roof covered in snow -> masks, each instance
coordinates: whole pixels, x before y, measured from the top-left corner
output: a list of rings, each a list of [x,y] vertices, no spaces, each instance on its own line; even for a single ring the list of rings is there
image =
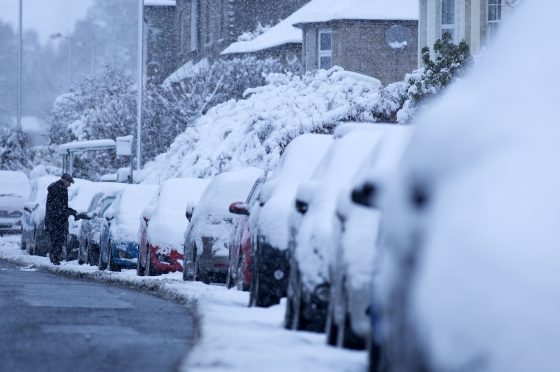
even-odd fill
[[[62,154],[69,150],[80,151],[91,150],[95,149],[116,148],[116,144],[114,140],[106,139],[101,140],[97,140],[81,141],[72,142],[64,144],[58,146],[58,152]]]
[[[313,0],[261,35],[250,41],[239,41],[232,44],[221,53],[222,55],[248,53],[256,52],[292,43],[302,43],[302,35],[301,30],[293,26],[307,23],[326,22],[338,20],[418,20],[418,0],[348,0],[344,1],[336,0]]]
[[[144,6],[176,6],[176,0],[144,0]]]
[[[417,0],[347,0],[343,1],[335,0],[313,0],[300,10],[296,24],[327,22],[339,20],[417,20],[419,8]]]

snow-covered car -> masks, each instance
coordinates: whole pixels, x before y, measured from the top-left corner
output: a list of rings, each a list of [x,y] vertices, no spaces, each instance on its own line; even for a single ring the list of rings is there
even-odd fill
[[[560,127],[558,123],[558,52],[549,48],[558,43],[555,33],[541,33],[540,25],[554,23],[560,6],[556,1],[521,2],[520,7],[467,76],[456,83],[416,121],[416,131],[397,175],[380,201],[383,213],[380,277],[374,281],[374,293],[381,308],[382,321],[379,334],[383,343],[382,354],[391,371],[460,371],[511,372],[534,371],[551,372],[560,370],[557,346],[560,341],[560,254],[558,248],[560,240],[560,169],[557,164],[560,153]]]
[[[228,271],[226,283],[226,288],[232,288],[235,286],[244,291],[249,291],[252,283],[253,257],[252,236],[250,220],[250,214],[255,212],[256,205],[258,197],[266,176],[257,179],[246,201],[244,202],[235,202],[230,205],[229,210],[232,214],[238,215],[234,220],[234,224],[233,233],[229,243],[229,258]]]
[[[24,210],[22,218],[21,248],[25,250],[30,254],[33,252],[37,227],[34,222],[33,213],[39,207],[41,203],[45,201],[48,192],[47,189],[49,185],[57,180],[57,177],[53,176],[43,176],[32,180],[31,183],[31,191],[29,201],[24,204]]]
[[[225,282],[229,264],[229,241],[233,232],[233,221],[234,215],[230,213],[229,208],[232,202],[246,200],[256,180],[263,175],[263,171],[256,168],[246,168],[242,170],[223,173],[217,176],[211,181],[194,210],[191,221],[185,234],[184,251],[185,258],[184,279],[188,280],[192,279],[208,283],[212,280]]]
[[[330,286],[328,268],[330,257],[334,250],[333,232],[335,221],[335,209],[338,196],[343,189],[349,185],[360,167],[380,142],[386,129],[385,125],[369,124],[361,124],[349,131],[339,130],[340,134],[335,133],[335,139],[310,179],[302,184],[297,190],[295,206],[289,217],[289,246],[290,268],[285,326],[290,329],[307,330],[321,332],[325,330],[326,318],[330,297]]]
[[[185,216],[185,212],[197,204],[208,184],[208,180],[196,178],[177,178],[168,180],[162,183],[156,195],[142,213],[142,218],[140,222],[140,241],[137,265],[137,274],[141,276],[146,275],[150,276],[165,273],[183,271],[183,252],[182,248],[185,231],[189,223]]]
[[[251,287],[251,305],[266,307],[279,303],[280,299],[286,296],[289,268],[288,248],[289,234],[288,219],[293,207],[298,186],[303,182],[310,179],[318,165],[332,143],[332,135],[304,134],[291,141],[286,148],[278,165],[263,186],[259,198],[259,214],[251,217],[254,245],[254,283]]]
[[[33,211],[31,215],[32,222],[35,227],[34,241],[33,242],[30,254],[44,256],[48,253],[50,246],[50,238],[45,228],[46,203],[47,201],[48,189],[38,206]],[[75,182],[68,190],[69,203],[77,196],[77,192],[79,187],[90,184],[91,182],[86,180],[74,178]],[[65,252],[66,248],[63,246],[63,257],[66,257]],[[51,185],[48,183],[47,188]],[[74,218],[70,217],[69,220]],[[56,182],[56,178],[55,180],[52,182]]]
[[[0,173],[0,235],[7,233],[20,233],[22,228],[21,221],[24,209],[24,205],[28,200],[31,189],[29,180],[26,174],[22,172],[2,170]]]
[[[373,183],[385,179],[395,172],[412,134],[412,128],[407,126],[390,125],[386,129],[380,142],[360,169],[353,182],[343,189],[338,198],[334,228],[334,254],[330,255],[329,270],[331,290],[329,311],[327,315],[327,340],[329,344],[356,349],[365,349],[371,331],[369,314],[371,286],[376,256],[379,225],[381,215],[378,209],[352,203],[352,198],[356,198],[356,194],[365,194],[362,198],[370,198],[374,188]]]
[[[100,237],[100,261],[103,267],[107,267],[111,271],[119,271],[123,268],[134,269],[137,267],[138,249],[140,239],[139,234],[139,228],[142,214],[159,189],[156,185],[129,185],[119,192],[116,199],[104,214],[106,221],[102,226]]]
[[[78,264],[82,264],[87,263],[93,266],[97,265],[100,269],[104,269],[103,264],[100,260],[100,240],[101,230],[106,221],[102,214],[109,208],[116,198],[117,190],[109,190],[111,191],[99,192],[94,195],[87,210],[87,214],[90,219],[82,222],[80,227],[80,231],[78,235],[79,247],[77,254],[77,258]]]
[[[69,188],[69,207],[80,213],[85,211],[89,208],[94,197],[98,193],[114,193],[126,186],[125,184],[97,182],[92,182],[81,180],[76,180],[75,184]],[[75,220],[74,217],[69,217],[69,232],[67,237],[67,241],[63,248],[63,256],[66,261],[76,260],[80,254],[83,260],[88,257],[86,246],[80,240],[81,226],[84,220]],[[93,247],[89,247],[96,249],[95,253],[91,251],[92,257],[98,258],[98,247]],[[98,261],[94,260],[91,264],[98,265]]]

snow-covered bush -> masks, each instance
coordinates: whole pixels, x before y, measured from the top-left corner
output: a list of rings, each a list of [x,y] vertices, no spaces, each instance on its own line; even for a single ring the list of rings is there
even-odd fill
[[[144,108],[144,160],[151,160],[168,149],[173,140],[181,133],[195,120],[216,105],[232,99],[240,99],[248,88],[258,87],[266,84],[265,76],[271,73],[289,72],[294,73],[300,73],[301,65],[296,61],[284,62],[278,59],[271,58],[261,59],[251,56],[237,58],[227,59],[210,62],[204,59],[195,64],[189,63],[182,68],[179,72],[169,77],[162,86],[149,85]]]
[[[381,83],[376,79],[336,68],[327,71],[323,70],[301,76],[290,74],[269,74],[266,86],[249,89],[245,92],[244,99],[227,101],[211,109],[179,135],[168,151],[146,165],[141,177],[147,182],[157,183],[161,180],[176,177],[204,177],[251,166],[267,169],[276,165],[284,149],[292,139],[304,133],[330,133],[342,121],[376,121],[380,111],[386,110],[396,104],[397,98],[384,102],[385,95],[390,95],[391,89],[381,89]]]
[[[29,137],[21,129],[17,129],[2,127],[0,127],[0,169],[9,170],[28,170],[30,166],[28,153],[30,149]]]
[[[472,62],[469,45],[463,40],[458,44],[453,43],[449,33],[444,33],[441,39],[436,40],[433,48],[434,52],[434,56],[432,56],[428,47],[424,47],[422,50],[423,67],[409,74],[407,74],[403,83],[398,83],[405,92],[402,96],[402,103],[401,108],[396,115],[398,122],[408,122],[425,99],[438,94],[459,77]]]

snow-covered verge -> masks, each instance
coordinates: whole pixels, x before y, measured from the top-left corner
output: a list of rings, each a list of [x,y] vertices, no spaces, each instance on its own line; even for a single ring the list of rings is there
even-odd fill
[[[197,320],[197,344],[185,359],[182,366],[182,371],[233,371],[298,371],[353,372],[366,371],[366,353],[333,348],[325,345],[324,335],[302,332],[286,331],[282,326],[285,304],[266,309],[247,307],[248,293],[232,290],[228,290],[221,286],[207,285],[196,282],[184,282],[180,273],[170,274],[157,277],[137,277],[134,270],[124,270],[120,273],[100,271],[95,267],[80,266],[75,262],[64,262],[58,267],[51,265],[48,258],[28,255],[20,249],[19,236],[0,237],[0,258],[24,266],[21,270],[36,270],[47,271],[66,276],[122,285],[135,289],[151,292],[159,296],[177,301],[193,307],[199,316]]]

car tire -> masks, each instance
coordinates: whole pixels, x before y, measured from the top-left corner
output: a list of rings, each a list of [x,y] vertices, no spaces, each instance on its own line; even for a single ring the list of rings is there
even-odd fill
[[[107,266],[109,271],[115,272],[119,272],[121,271],[121,267],[113,262],[113,253],[112,244],[110,240],[108,242],[108,262]]]
[[[140,252],[141,248],[139,246],[138,259],[137,258],[136,272],[137,276],[141,276],[141,277],[145,275],[145,268],[142,267],[141,255]]]
[[[334,301],[330,302],[327,317],[326,328],[327,344],[331,346],[337,346],[338,336],[339,331],[334,314]],[[331,298],[335,298],[335,297],[331,295]]]
[[[210,275],[207,273],[202,271],[200,267],[200,260],[198,257],[195,264],[195,281],[200,281],[204,283],[205,284],[210,284]]]
[[[98,266],[97,264],[99,270],[102,271],[107,269],[107,265],[103,260],[101,252],[100,247],[97,249],[98,255],[97,254],[98,262]]]

